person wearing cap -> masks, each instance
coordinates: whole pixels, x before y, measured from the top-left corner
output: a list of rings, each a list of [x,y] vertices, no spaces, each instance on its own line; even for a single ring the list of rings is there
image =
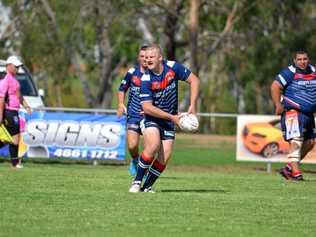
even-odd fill
[[[10,56],[6,61],[6,74],[4,78],[0,82],[0,124],[3,123],[8,131],[12,137],[13,143],[9,144],[9,151],[11,159],[12,166],[16,168],[23,168],[22,161],[18,157],[18,149],[20,138],[20,134],[19,117],[18,112],[21,104],[26,110],[29,114],[33,113],[30,107],[23,98],[21,94],[20,85],[16,77],[19,67],[24,64],[15,56]],[[0,141],[0,147],[4,146],[4,143]]]
[[[148,45],[142,45],[139,50],[138,55],[138,65],[130,68],[129,69],[124,78],[123,78],[119,87],[117,96],[118,100],[117,116],[120,117],[125,113],[127,113],[127,139],[128,149],[131,156],[131,160],[129,170],[131,176],[136,176],[139,153],[138,149],[141,132],[141,122],[144,117],[141,107],[139,93],[140,95],[140,86],[141,78],[145,71],[147,66],[145,59],[145,51]],[[125,99],[125,94],[129,89],[129,95],[128,97],[127,110],[124,103]]]

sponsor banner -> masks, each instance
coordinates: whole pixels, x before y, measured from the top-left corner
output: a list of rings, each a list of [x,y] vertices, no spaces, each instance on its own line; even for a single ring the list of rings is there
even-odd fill
[[[237,130],[236,159],[239,161],[248,161],[271,162],[287,162],[287,155],[289,151],[289,143],[284,140],[282,134],[280,120],[280,116],[252,115],[239,115],[237,119]],[[307,154],[302,163],[316,163],[316,146],[312,151]]]
[[[126,117],[117,118],[115,115],[110,115],[86,113],[41,112],[33,112],[31,116],[22,113],[20,114],[22,131],[22,138],[19,147],[19,156],[37,158],[35,157],[46,158],[66,158],[82,160],[89,160],[93,159],[102,160],[117,160],[121,161],[125,159]],[[3,148],[2,155],[5,150]],[[7,156],[9,155],[7,150]]]

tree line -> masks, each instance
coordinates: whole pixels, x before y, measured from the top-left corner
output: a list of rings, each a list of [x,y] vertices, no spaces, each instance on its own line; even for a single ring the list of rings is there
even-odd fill
[[[178,61],[188,66],[201,80],[199,112],[218,112],[262,114],[273,114],[273,105],[270,98],[269,88],[273,79],[281,69],[290,63],[294,51],[306,49],[312,60],[316,55],[315,25],[316,21],[316,2],[312,0],[268,0],[264,1],[254,0],[126,0],[70,0],[66,1],[40,0],[2,0],[2,7],[7,9],[9,21],[0,40],[1,48],[0,53],[3,58],[14,52],[19,54],[35,76],[38,85],[46,91],[46,105],[52,106],[103,108],[114,108],[117,85],[129,67],[134,64],[139,46],[144,43],[159,43],[163,49],[165,58]],[[188,96],[184,90],[180,103],[180,109],[185,108]],[[212,125],[207,123],[206,129]]]

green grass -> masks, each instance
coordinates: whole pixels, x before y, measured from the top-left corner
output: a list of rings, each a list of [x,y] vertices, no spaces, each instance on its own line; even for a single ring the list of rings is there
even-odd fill
[[[157,183],[155,194],[147,193],[132,194],[127,192],[131,181],[126,166],[117,166],[101,165],[97,166],[77,164],[44,164],[27,162],[23,170],[13,170],[7,162],[0,163],[0,236],[194,236],[314,236],[316,225],[315,212],[313,206],[316,201],[316,176],[313,172],[313,166],[304,166],[306,182],[294,183],[284,181],[276,172],[277,164],[271,174],[264,172],[265,165],[260,163],[236,163],[234,155],[235,143],[230,141],[211,140],[203,143],[195,138],[179,137],[175,147],[175,154],[169,166]],[[199,142],[201,146],[195,147]]]

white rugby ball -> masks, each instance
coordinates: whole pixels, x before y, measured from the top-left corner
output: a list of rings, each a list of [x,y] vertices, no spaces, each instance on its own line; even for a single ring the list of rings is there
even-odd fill
[[[180,129],[185,132],[193,132],[197,131],[199,126],[199,122],[196,116],[197,115],[185,113],[182,113],[181,112],[179,121]]]

